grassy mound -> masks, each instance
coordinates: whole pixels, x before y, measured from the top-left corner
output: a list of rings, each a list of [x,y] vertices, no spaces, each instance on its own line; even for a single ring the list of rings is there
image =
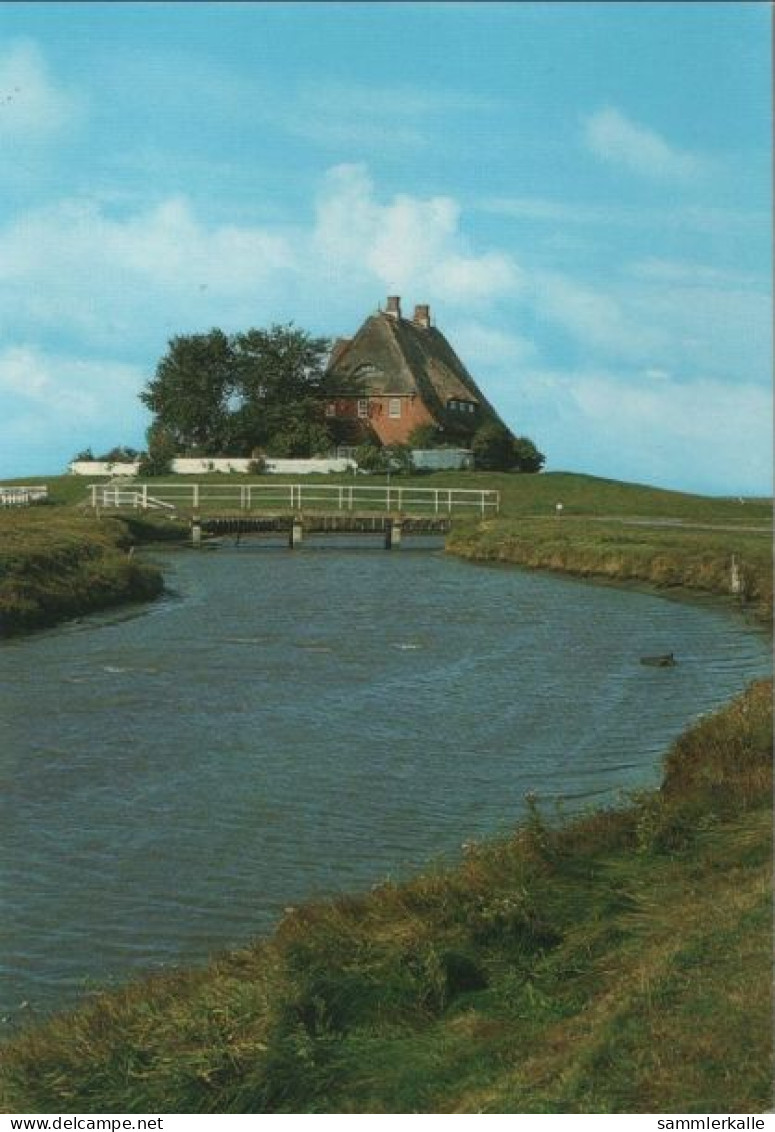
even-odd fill
[[[546,823],[537,807],[512,837],[468,845],[458,866],[427,872],[404,884],[385,884],[366,894],[289,909],[271,940],[220,957],[204,970],[157,977],[109,994],[15,1038],[3,1051],[0,1082],[6,1111],[290,1113],[758,1112],[769,1107],[771,1084],[771,684],[762,681],[720,713],[699,721],[669,752],[662,789],[636,797],[625,808],[600,811],[557,828]]]
[[[640,582],[664,588],[681,587],[716,594],[731,595],[733,558],[736,564],[739,589],[738,600],[756,610],[762,619],[769,621],[772,615],[772,551],[770,534],[738,530],[721,530],[686,527],[662,527],[629,525],[612,520],[592,521],[564,516],[560,519],[495,519],[478,523],[456,524],[448,538],[447,550],[472,561],[501,562],[620,582]]]
[[[126,601],[147,600],[161,593],[163,582],[160,573],[151,566],[136,561],[129,553],[133,541],[125,524],[117,519],[98,522],[52,507],[0,512],[0,635],[6,636],[53,624],[63,619]]]

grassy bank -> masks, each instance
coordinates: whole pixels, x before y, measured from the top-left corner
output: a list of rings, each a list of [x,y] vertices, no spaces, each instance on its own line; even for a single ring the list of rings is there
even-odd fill
[[[59,621],[123,602],[147,600],[161,593],[163,582],[158,570],[133,558],[129,552],[134,541],[126,523],[117,519],[96,522],[72,512],[49,507],[0,511],[0,635],[7,636],[54,624]]]
[[[280,1113],[760,1112],[771,1105],[771,684],[760,682],[727,709],[698,723],[669,751],[662,789],[554,829],[536,811],[511,837],[468,846],[458,866],[430,871],[404,884],[385,884],[369,894],[290,909],[272,939],[219,958],[204,970],[157,977],[110,994],[18,1037],[3,1050],[0,1083],[6,1111]]]
[[[731,595],[733,557],[737,565],[740,603],[752,609],[763,621],[772,619],[772,560],[771,537],[765,533],[685,527],[660,527],[631,525],[609,519],[600,521],[564,516],[558,519],[498,519],[455,526],[447,541],[448,551],[473,561],[509,563],[610,581],[643,583],[666,589],[679,587],[719,595]]]

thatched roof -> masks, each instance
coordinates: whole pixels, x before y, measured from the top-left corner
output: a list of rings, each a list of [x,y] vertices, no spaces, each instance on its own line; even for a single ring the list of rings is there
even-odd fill
[[[477,408],[476,423],[481,425],[483,416],[500,421],[500,419],[442,333],[430,324],[430,317],[421,322],[403,318],[397,313],[380,312],[368,317],[351,341],[338,340],[329,362],[328,372],[333,379],[342,378],[343,387],[354,378],[358,380],[365,395],[384,396],[418,395],[439,424],[447,423],[449,401],[473,403]]]

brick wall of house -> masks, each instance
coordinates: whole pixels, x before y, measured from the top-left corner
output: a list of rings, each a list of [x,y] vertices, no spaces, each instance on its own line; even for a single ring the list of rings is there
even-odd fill
[[[360,420],[375,432],[382,444],[407,443],[412,430],[420,424],[434,423],[433,418],[417,395],[395,397],[371,397],[360,399],[368,402],[368,414],[365,418],[359,411],[359,400],[352,398],[339,398],[328,402],[329,410],[328,415],[337,419]],[[397,402],[400,408],[400,416],[390,416],[391,403]],[[333,414],[329,411],[333,406]]]
[[[423,403],[420,397],[416,396],[386,397],[369,397],[370,424],[383,444],[407,443],[412,430],[420,424],[434,423],[434,419]],[[390,402],[398,402],[400,406],[400,416],[394,417],[390,415]]]

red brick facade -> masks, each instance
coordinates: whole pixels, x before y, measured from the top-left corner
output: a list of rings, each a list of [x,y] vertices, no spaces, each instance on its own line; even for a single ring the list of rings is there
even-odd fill
[[[418,425],[435,423],[433,417],[417,394],[393,396],[369,396],[358,399],[340,397],[327,403],[326,416],[331,418],[363,421],[363,425],[375,434],[382,445],[408,443],[410,435]]]

